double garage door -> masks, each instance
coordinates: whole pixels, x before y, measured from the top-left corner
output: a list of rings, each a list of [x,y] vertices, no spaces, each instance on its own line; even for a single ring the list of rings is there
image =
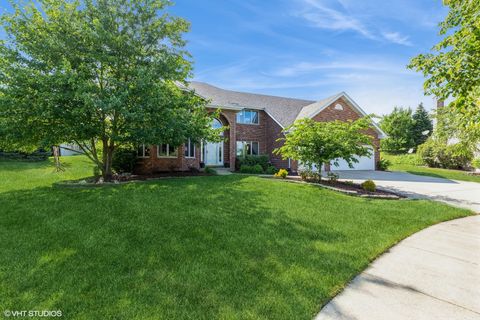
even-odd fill
[[[341,159],[338,160],[338,166],[333,165],[332,163],[331,168],[332,171],[353,170],[375,170],[375,156],[373,148],[371,151],[371,156],[369,157],[355,157],[358,161],[358,163],[354,163],[352,168],[349,167],[347,162],[345,160]],[[314,168],[315,171],[318,168]],[[300,167],[301,169],[301,164]]]

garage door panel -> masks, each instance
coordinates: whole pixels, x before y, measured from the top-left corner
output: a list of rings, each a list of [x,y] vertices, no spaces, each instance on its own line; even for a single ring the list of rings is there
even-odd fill
[[[358,163],[353,163],[353,168],[350,168],[348,164],[345,160],[341,159],[337,159],[338,165],[339,166],[335,166],[332,162],[331,169],[333,171],[354,170],[375,170],[375,157],[373,149],[371,152],[371,156],[369,157],[355,157],[358,161]]]

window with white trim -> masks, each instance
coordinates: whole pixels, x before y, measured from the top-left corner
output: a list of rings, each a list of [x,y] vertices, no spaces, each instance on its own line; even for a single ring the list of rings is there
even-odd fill
[[[157,157],[160,158],[176,158],[178,155],[177,147],[176,149],[174,146],[167,144],[161,144],[157,146]]]
[[[236,152],[237,156],[243,157],[247,155],[259,155],[259,143],[255,141],[237,141],[237,148]]]
[[[188,139],[185,143],[184,146],[184,156],[187,158],[195,158],[195,144],[190,141],[192,140]]]
[[[237,117],[236,119],[238,124],[259,124],[259,115],[258,111],[245,109],[237,113]]]
[[[149,158],[150,156],[150,147],[143,144],[142,144],[138,146],[137,151],[137,157],[140,158]]]

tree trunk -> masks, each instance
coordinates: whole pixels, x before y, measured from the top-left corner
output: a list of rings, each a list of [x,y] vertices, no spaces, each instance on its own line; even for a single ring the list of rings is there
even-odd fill
[[[112,164],[114,147],[113,146],[113,141],[109,146],[108,139],[104,139],[102,142],[103,146],[103,165],[102,176],[104,181],[111,181],[113,176],[112,171]]]
[[[64,170],[61,164],[60,159],[60,151],[58,146],[53,146],[52,149],[53,149],[53,153],[55,169],[57,172],[61,171],[65,171]]]

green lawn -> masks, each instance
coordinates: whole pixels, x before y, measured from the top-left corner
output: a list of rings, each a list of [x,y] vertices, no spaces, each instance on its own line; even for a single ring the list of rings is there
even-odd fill
[[[56,174],[47,164],[0,162],[0,310],[61,310],[66,319],[309,319],[353,277],[365,268],[369,262],[399,240],[427,226],[445,220],[470,215],[467,211],[428,201],[360,199],[311,186],[241,175],[170,179],[98,188],[69,188],[51,187],[52,182],[67,178],[72,179],[91,174],[90,166],[82,157],[68,158],[68,172]]]
[[[480,182],[480,176],[469,175],[466,171],[446,169],[436,168],[430,168],[419,164],[415,154],[403,155],[396,155],[382,154],[382,158],[388,159],[392,164],[389,168],[389,170],[394,171],[402,171],[418,175],[422,175],[435,177],[456,180],[476,182]]]

